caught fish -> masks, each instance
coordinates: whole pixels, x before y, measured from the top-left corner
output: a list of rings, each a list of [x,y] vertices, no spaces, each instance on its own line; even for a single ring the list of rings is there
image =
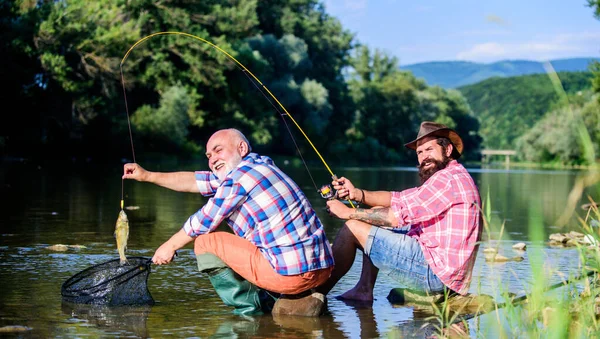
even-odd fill
[[[129,234],[129,223],[127,215],[123,209],[121,209],[117,220],[114,234],[120,259],[120,265],[124,265],[128,263],[125,253],[127,247],[127,243]]]

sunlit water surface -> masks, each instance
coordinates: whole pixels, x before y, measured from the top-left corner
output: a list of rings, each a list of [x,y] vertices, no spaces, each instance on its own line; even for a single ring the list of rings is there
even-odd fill
[[[391,288],[402,287],[385,276],[379,276],[375,291],[376,299],[372,304],[348,304],[333,298],[355,285],[360,273],[360,254],[349,273],[341,280],[328,297],[329,314],[316,318],[278,317],[270,315],[247,317],[234,316],[216,295],[207,279],[197,272],[192,248],[182,249],[172,264],[165,266],[152,266],[147,285],[156,305],[142,307],[117,307],[77,305],[61,302],[61,285],[71,276],[89,267],[118,257],[113,233],[123,191],[130,223],[128,256],[152,257],[154,250],[180,228],[183,222],[206,201],[201,195],[172,192],[154,185],[121,180],[121,165],[103,169],[81,166],[58,170],[18,163],[4,163],[0,169],[0,192],[3,202],[0,207],[0,326],[16,326],[14,336],[63,338],[82,337],[116,337],[179,338],[186,337],[323,338],[424,337],[435,331],[436,322],[429,322],[430,312],[407,306],[394,306],[386,298]],[[532,280],[530,261],[532,256],[549,272],[561,272],[566,276],[579,273],[577,250],[549,247],[545,241],[550,233],[579,230],[575,222],[563,227],[556,226],[556,221],[567,205],[567,197],[579,173],[571,171],[491,170],[469,169],[485,198],[489,192],[493,215],[491,230],[485,233],[473,276],[471,292],[490,295],[502,302],[501,293],[506,291],[519,295],[527,292]],[[411,168],[354,168],[338,169],[338,175],[348,177],[359,187],[367,189],[404,189],[418,184],[416,172]],[[285,169],[301,185],[326,226],[328,237],[332,240],[343,222],[329,217],[324,211],[325,201],[318,195],[305,169]],[[505,257],[523,256],[524,261],[491,264],[485,262],[482,250],[489,245],[497,247]],[[494,336],[493,321],[487,314],[468,322],[468,332]],[[316,168],[311,173],[319,185],[329,182],[328,174]],[[71,247],[64,251],[49,250],[49,245],[83,245],[80,249]],[[526,242],[527,252],[515,252],[511,246],[517,242]],[[549,276],[549,284],[561,281],[560,274]],[[147,165],[150,170],[180,170],[155,166]],[[535,240],[536,230],[541,232]]]

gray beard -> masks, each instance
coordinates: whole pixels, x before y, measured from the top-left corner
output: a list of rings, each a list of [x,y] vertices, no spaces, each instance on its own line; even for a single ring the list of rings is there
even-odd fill
[[[225,163],[225,167],[226,171],[221,172],[224,173],[221,178],[217,173],[213,171],[213,175],[214,173],[220,181],[222,181],[226,178],[228,174],[240,164],[242,160],[241,156],[238,155],[230,162]]]

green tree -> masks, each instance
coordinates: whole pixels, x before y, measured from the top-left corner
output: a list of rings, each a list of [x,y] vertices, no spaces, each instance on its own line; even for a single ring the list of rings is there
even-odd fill
[[[406,141],[412,114],[416,112],[417,102],[415,86],[410,75],[399,71],[397,58],[389,56],[376,49],[372,54],[367,45],[358,46],[351,61],[352,68],[350,70],[348,83],[352,97],[356,105],[356,110],[352,125],[346,132],[348,138],[347,151],[359,149],[369,151],[361,152],[353,152],[355,161],[368,162],[398,162],[406,159],[407,155],[403,148],[399,146]]]
[[[144,139],[151,145],[153,150],[166,152],[174,147],[181,148],[185,146],[188,142],[188,128],[190,121],[188,112],[191,108],[189,103],[193,101],[193,96],[188,93],[183,86],[173,86],[166,91],[161,98],[160,106],[155,109],[147,105],[139,108],[132,120],[133,125]]]
[[[569,165],[576,164],[585,164],[584,153],[578,134],[577,125],[579,121],[583,121],[591,137],[596,153],[600,145],[600,121],[598,113],[600,106],[597,100],[592,98],[588,90],[588,94],[577,94],[587,98],[576,104],[565,104],[550,111],[525,134],[516,140],[517,150],[519,157],[527,161],[556,163]],[[573,103],[579,100],[568,100]]]
[[[476,156],[481,140],[477,133],[479,125],[476,119],[472,114],[464,97],[457,91],[447,91],[439,87],[428,87],[422,80],[416,79],[411,73],[398,70],[398,59],[386,55],[377,50],[371,54],[367,46],[359,46],[352,61],[349,84],[357,108],[354,125],[346,132],[352,143],[348,147],[370,150],[357,156],[357,160],[382,162],[399,161],[414,162],[414,154],[402,146],[414,138],[422,121],[436,121],[456,129],[464,139],[466,153],[465,158]]]
[[[592,81],[593,90],[597,93],[600,93],[600,63],[596,61],[591,64],[590,67],[591,72],[595,75]],[[594,11],[594,16],[598,19],[600,19],[600,0],[587,0],[588,4]],[[600,95],[598,98],[600,99]]]
[[[342,74],[353,39],[352,35],[342,28],[338,20],[327,15],[319,2],[310,0],[261,2],[253,1],[237,1],[167,2],[144,0],[109,0],[98,2],[73,1],[63,2],[32,2],[32,13],[48,13],[36,16],[37,26],[32,25],[33,47],[32,60],[40,60],[38,71],[42,92],[55,93],[56,103],[53,110],[61,113],[55,119],[65,140],[81,140],[77,144],[88,152],[105,154],[107,148],[126,154],[128,147],[123,147],[127,139],[125,111],[136,121],[134,139],[138,134],[146,140],[156,137],[155,145],[166,136],[161,130],[146,124],[154,114],[163,114],[173,86],[181,87],[181,93],[187,93],[187,138],[192,144],[201,145],[216,128],[235,127],[243,129],[259,149],[290,154],[296,153],[280,119],[282,109],[262,91],[262,87],[239,65],[210,45],[181,34],[160,34],[144,40],[133,48],[134,43],[157,32],[183,32],[210,42],[241,61],[267,85],[319,145],[325,147],[342,135],[343,129],[327,131],[330,119],[335,115],[344,126],[344,116],[352,106]],[[183,145],[178,137],[168,143]],[[121,78],[125,85],[125,99],[121,90]],[[126,63],[120,63],[127,51]],[[102,148],[93,148],[93,144],[102,144]]]
[[[485,147],[496,149],[514,149],[516,139],[525,133],[551,109],[561,106],[565,103],[558,103],[559,98],[547,74],[534,74],[522,76],[505,78],[491,78],[476,84],[460,87],[459,91],[466,97],[470,106],[480,123],[480,133]],[[591,75],[589,72],[559,72],[558,75],[566,92],[572,94],[589,88]]]

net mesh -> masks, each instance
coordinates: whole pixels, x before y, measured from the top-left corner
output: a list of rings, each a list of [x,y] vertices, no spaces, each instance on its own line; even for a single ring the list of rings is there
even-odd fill
[[[74,275],[64,282],[61,289],[61,293],[63,301],[80,304],[113,305],[153,305],[154,301],[147,286],[148,277],[151,271],[150,267],[151,263],[150,259],[143,257],[127,257],[129,264],[121,266],[119,259],[111,260],[88,268]]]

